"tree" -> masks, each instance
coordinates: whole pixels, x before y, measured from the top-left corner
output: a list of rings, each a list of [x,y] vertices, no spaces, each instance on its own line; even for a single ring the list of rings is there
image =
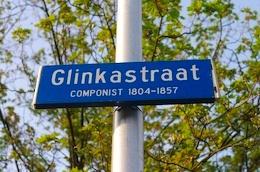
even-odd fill
[[[213,59],[216,67],[222,97],[214,104],[202,104],[174,105],[165,107],[157,106],[144,106],[145,153],[145,171],[257,171],[260,167],[259,134],[260,121],[259,104],[259,72],[260,66],[259,57],[260,39],[259,14],[249,8],[245,8],[237,12],[231,0],[193,0],[185,9],[180,1],[171,1],[167,0],[153,1],[143,0],[143,56],[146,61],[194,59],[202,59],[209,58]],[[1,9],[8,11],[12,15],[19,6],[20,14],[18,23],[9,25],[15,44],[7,50],[2,43],[0,49],[3,54],[1,59],[0,80],[0,95],[1,99],[0,118],[2,128],[0,146],[0,165],[2,170],[14,168],[18,171],[53,171],[63,169],[71,171],[110,171],[113,108],[109,107],[99,108],[59,109],[35,110],[30,107],[37,75],[35,66],[50,64],[108,63],[114,61],[116,46],[116,1],[108,0],[91,1],[77,0],[56,0],[22,1],[16,0],[14,4],[4,0],[0,2],[10,4],[0,9],[0,16],[4,14]],[[23,22],[22,16],[27,16],[33,9],[35,20],[31,21],[36,26],[24,27],[18,25]],[[0,37],[1,42],[10,41],[10,36]],[[0,29],[8,23],[4,19],[0,25]],[[37,46],[29,49],[35,43],[42,43]],[[20,108],[23,107],[26,118]]]

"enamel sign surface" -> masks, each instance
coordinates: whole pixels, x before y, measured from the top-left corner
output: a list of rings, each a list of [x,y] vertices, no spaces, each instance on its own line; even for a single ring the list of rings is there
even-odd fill
[[[146,105],[178,104],[195,103],[213,103],[216,97],[214,81],[214,73],[212,69],[212,65],[210,60],[182,60],[178,61],[141,62],[118,63],[100,64],[65,65],[45,66],[40,67],[33,104],[36,109],[53,108],[85,107],[89,106]]]

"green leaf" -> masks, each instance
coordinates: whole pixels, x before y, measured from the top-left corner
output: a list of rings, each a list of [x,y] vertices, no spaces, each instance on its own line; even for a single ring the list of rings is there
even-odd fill
[[[31,30],[29,29],[19,27],[14,31],[12,33],[12,37],[15,41],[19,43],[23,43],[25,40],[29,39],[31,32]]]

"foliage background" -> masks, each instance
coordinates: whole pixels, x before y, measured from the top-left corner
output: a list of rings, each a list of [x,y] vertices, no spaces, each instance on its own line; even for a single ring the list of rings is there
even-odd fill
[[[216,65],[222,98],[215,104],[176,105],[170,106],[144,106],[144,125],[145,171],[260,171],[259,129],[260,125],[259,104],[260,100],[259,96],[260,64],[259,60],[260,38],[260,27],[259,14],[254,7],[239,7],[238,1],[224,0],[193,0],[185,3],[178,0],[143,0],[143,57],[145,61],[199,59],[212,58]],[[39,65],[54,64],[107,63],[115,61],[116,41],[116,0],[16,0],[12,1],[0,0],[0,124],[1,130],[0,137],[0,171],[106,171],[110,171],[113,107],[97,108],[35,110],[31,108],[31,104]]]

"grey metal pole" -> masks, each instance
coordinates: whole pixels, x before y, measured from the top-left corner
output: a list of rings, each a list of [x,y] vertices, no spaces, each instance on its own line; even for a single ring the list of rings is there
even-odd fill
[[[112,172],[143,172],[143,116],[140,107],[126,106],[128,107],[119,107],[115,108],[113,123],[113,129],[112,152]],[[117,31],[116,62],[118,63],[123,62],[142,61],[142,4],[141,0],[118,0],[118,8]]]

